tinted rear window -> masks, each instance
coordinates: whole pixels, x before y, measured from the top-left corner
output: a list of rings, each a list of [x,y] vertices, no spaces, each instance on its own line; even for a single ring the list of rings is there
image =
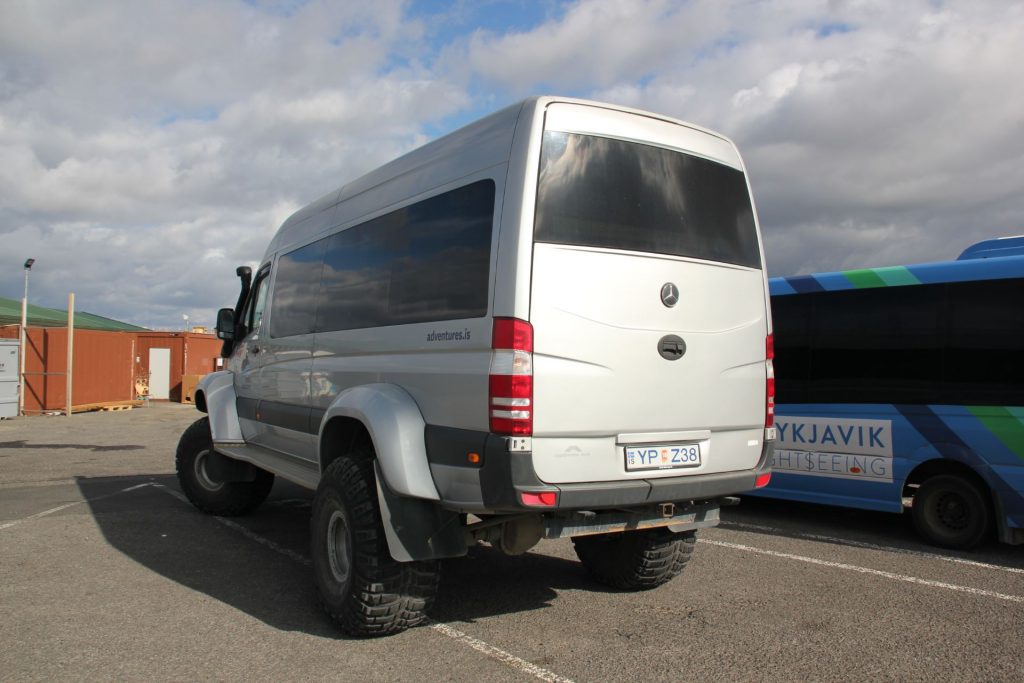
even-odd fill
[[[675,255],[761,268],[760,255],[754,218],[744,173],[720,163],[660,147],[595,136],[547,131],[543,139],[535,227],[535,241]]]

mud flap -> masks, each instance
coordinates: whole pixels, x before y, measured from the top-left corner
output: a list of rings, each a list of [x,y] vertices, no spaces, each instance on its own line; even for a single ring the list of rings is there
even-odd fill
[[[400,562],[449,558],[465,556],[468,548],[459,514],[442,508],[436,502],[396,495],[384,484],[379,464],[374,462],[378,499],[389,551],[393,559]]]

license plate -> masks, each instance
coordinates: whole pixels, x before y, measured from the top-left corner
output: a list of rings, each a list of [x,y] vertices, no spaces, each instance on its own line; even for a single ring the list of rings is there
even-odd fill
[[[668,469],[697,467],[701,465],[701,457],[699,444],[660,445],[630,446],[625,447],[626,471],[656,469]]]

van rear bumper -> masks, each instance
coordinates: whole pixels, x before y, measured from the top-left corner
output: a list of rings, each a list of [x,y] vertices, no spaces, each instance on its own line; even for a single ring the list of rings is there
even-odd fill
[[[562,484],[548,484],[540,481],[533,467],[532,454],[528,452],[509,452],[506,437],[480,432],[427,425],[426,431],[427,454],[432,475],[444,507],[470,513],[507,513],[552,510],[589,510],[638,507],[655,504],[705,501],[743,493],[754,489],[757,477],[770,471],[775,442],[765,442],[759,462],[753,469],[711,474],[621,481]],[[557,494],[556,505],[540,508],[522,504],[522,494],[553,492]],[[467,456],[470,452],[481,455],[479,464],[469,464]]]

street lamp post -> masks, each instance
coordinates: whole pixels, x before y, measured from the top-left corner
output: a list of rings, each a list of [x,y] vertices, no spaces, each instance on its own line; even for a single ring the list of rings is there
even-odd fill
[[[19,411],[20,415],[24,415],[25,396],[26,388],[25,372],[26,360],[26,338],[28,290],[29,273],[35,261],[34,259],[30,258],[25,261],[24,268],[24,294],[22,302],[22,311],[20,331],[20,374]]]

